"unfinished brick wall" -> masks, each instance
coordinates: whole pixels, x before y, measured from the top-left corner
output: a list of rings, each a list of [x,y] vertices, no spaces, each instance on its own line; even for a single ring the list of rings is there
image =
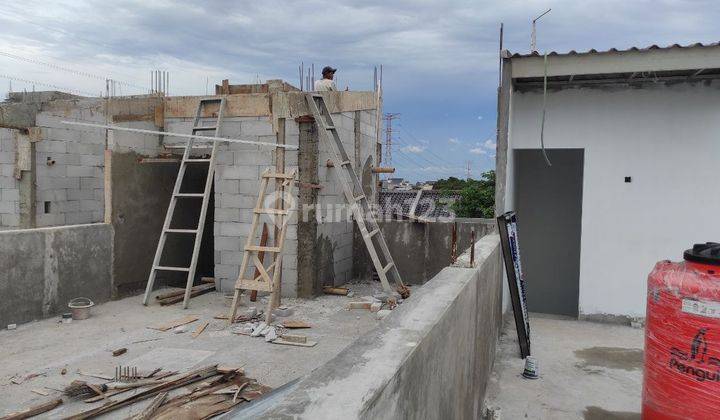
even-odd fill
[[[6,229],[17,228],[19,225],[19,187],[17,179],[14,176],[16,147],[14,137],[17,130],[13,130],[4,128],[0,128],[0,229]]]

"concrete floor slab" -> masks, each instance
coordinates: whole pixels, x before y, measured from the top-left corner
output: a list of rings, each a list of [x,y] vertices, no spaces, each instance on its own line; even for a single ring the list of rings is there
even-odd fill
[[[540,378],[535,380],[524,379],[521,375],[525,362],[520,358],[516,332],[511,314],[500,338],[494,370],[488,389],[487,406],[500,409],[502,419],[580,419],[588,420],[605,419],[640,419],[644,330],[624,326],[584,322],[569,318],[531,314],[531,353],[538,361]]]
[[[328,361],[354,340],[377,325],[376,315],[367,310],[346,310],[347,303],[380,290],[379,283],[362,283],[349,285],[356,295],[352,298],[341,296],[323,296],[313,299],[283,299],[282,305],[294,308],[294,314],[287,319],[303,320],[311,324],[311,329],[294,330],[319,343],[311,348],[270,344],[263,339],[230,333],[225,321],[213,317],[228,314],[230,299],[219,293],[209,293],[192,299],[189,309],[183,310],[181,304],[163,307],[155,303],[146,307],[141,304],[142,295],[110,302],[92,308],[92,318],[67,324],[59,323],[57,318],[19,325],[16,330],[0,330],[0,346],[3,362],[0,366],[0,416],[60,396],[62,389],[75,379],[95,381],[78,374],[78,370],[113,376],[116,365],[136,366],[140,369],[157,368],[188,370],[214,363],[243,367],[247,375],[268,386],[277,387],[311,371]],[[44,418],[61,418],[96,406],[78,401],[70,401],[48,413]],[[194,314],[199,320],[187,325],[187,332],[178,334],[171,330],[163,332],[147,328],[182,318]],[[127,409],[118,410],[103,418],[124,418],[143,409],[144,404],[137,404]],[[205,331],[195,339],[191,333],[203,322],[210,322]],[[117,357],[112,357],[112,350],[127,347],[127,353]],[[19,384],[12,383],[12,378],[22,378],[40,374]],[[33,389],[48,392],[49,397],[32,393]],[[264,310],[265,304],[259,298],[256,308]],[[60,374],[63,367],[68,372],[64,375]],[[246,301],[241,309],[249,307]]]

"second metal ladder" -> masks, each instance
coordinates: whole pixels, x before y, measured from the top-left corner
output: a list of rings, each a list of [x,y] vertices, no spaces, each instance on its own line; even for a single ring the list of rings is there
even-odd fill
[[[342,143],[331,115],[326,105],[322,94],[314,93],[309,93],[307,97],[308,105],[318,126],[320,139],[326,143],[331,150],[338,178],[343,188],[344,195],[353,212],[354,217],[371,258],[384,290],[389,293],[397,291],[401,293],[409,291],[403,283],[398,270],[390,253],[389,249],[358,178],[351,165],[350,159]],[[392,289],[387,278],[392,278],[397,290]]]
[[[187,272],[187,280],[183,303],[183,308],[187,308],[193,286],[204,229],[207,210],[213,182],[218,142],[213,140],[209,157],[197,158],[191,158],[192,150],[197,148],[194,138],[189,138],[185,146],[183,155],[164,223],[143,299],[143,304],[147,305],[158,271]],[[226,103],[224,98],[211,98],[209,99],[201,99],[198,105],[192,128],[192,135],[203,135],[209,131],[214,131],[214,137],[220,137],[221,125]],[[188,267],[160,266],[168,234],[177,235],[194,235],[194,244],[190,263]],[[172,227],[173,216],[179,200],[197,200],[202,199],[198,223],[194,229],[177,229]],[[202,192],[180,192],[188,165],[208,165],[207,178]],[[207,113],[209,107],[218,107],[214,125],[206,126],[201,125],[203,115]]]

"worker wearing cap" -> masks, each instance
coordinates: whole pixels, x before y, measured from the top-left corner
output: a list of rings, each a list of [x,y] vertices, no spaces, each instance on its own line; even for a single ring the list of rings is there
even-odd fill
[[[337,91],[337,87],[334,81],[333,82],[334,73],[338,70],[329,66],[325,66],[322,70],[323,79],[315,81],[314,90],[318,92],[327,91]]]

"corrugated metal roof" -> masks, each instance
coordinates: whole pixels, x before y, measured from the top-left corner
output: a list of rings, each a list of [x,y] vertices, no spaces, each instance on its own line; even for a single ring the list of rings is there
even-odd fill
[[[686,45],[674,44],[664,47],[653,45],[644,48],[632,47],[623,50],[615,48],[601,51],[594,49],[579,52],[574,50],[572,50],[566,53],[559,53],[555,51],[548,52],[548,56],[569,55],[605,54],[610,53],[635,52],[634,51],[640,52],[655,50],[683,49],[692,48],[705,47],[703,48],[720,46],[720,42],[706,43],[699,43],[695,43]],[[540,57],[544,55],[534,50],[532,53],[526,54],[515,53],[511,55],[512,58],[529,57]]]

